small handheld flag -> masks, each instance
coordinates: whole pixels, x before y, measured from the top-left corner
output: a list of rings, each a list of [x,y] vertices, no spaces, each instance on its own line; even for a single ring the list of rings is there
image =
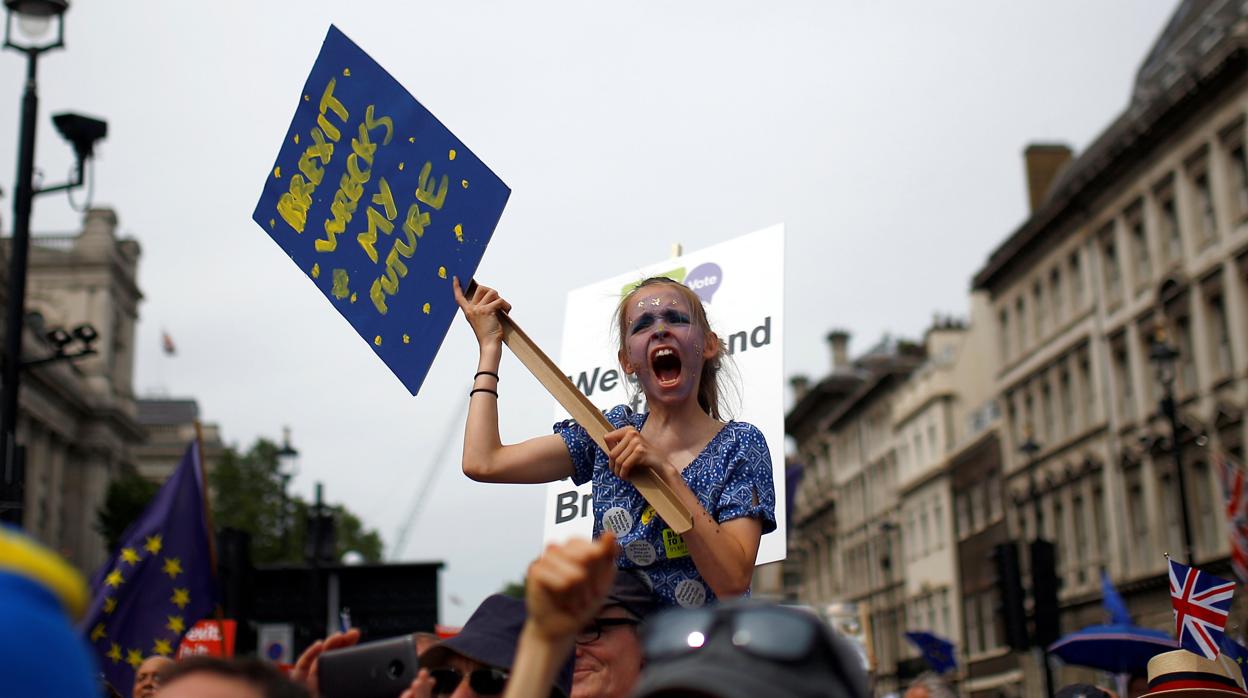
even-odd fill
[[[1219,654],[1234,592],[1234,582],[1217,577],[1169,559],[1170,590],[1176,621],[1176,632],[1181,648],[1211,660],[1216,660]]]
[[[924,659],[934,672],[943,674],[956,669],[955,650],[955,645],[948,640],[929,632],[906,632],[905,636],[923,655]]]
[[[99,571],[92,583],[93,600],[81,630],[95,654],[105,677],[112,686],[132,686],[135,671],[148,655],[173,656],[186,630],[211,613],[216,603],[216,588],[205,516],[200,474],[201,466],[197,444],[192,442],[172,476],[166,481],[146,510],[123,534],[121,547]]]
[[[1102,568],[1101,573],[1103,606],[1108,614],[1110,624],[1130,625],[1132,621],[1131,615],[1123,599],[1114,586],[1109,576],[1108,571]]]

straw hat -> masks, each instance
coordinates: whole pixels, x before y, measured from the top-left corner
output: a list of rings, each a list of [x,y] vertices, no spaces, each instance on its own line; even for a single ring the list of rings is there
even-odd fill
[[[1185,650],[1177,650],[1156,655],[1148,663],[1149,696],[1164,696],[1168,698],[1247,698],[1248,694],[1240,684],[1239,678],[1233,675],[1230,667],[1219,661],[1209,660]]]

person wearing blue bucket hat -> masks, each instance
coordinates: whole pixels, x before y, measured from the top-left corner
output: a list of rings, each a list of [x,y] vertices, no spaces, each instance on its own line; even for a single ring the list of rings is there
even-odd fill
[[[93,696],[102,693],[96,679],[97,671],[83,638],[72,625],[86,610],[88,595],[85,581],[79,573],[60,557],[14,528],[0,524],[0,687],[4,695],[21,696]]]

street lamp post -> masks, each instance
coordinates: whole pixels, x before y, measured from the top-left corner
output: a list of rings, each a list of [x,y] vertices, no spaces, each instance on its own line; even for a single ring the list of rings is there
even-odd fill
[[[36,189],[34,185],[34,155],[36,139],[37,95],[37,62],[40,54],[64,46],[63,16],[68,7],[68,0],[4,0],[6,9],[4,46],[25,54],[28,63],[21,109],[17,169],[14,196],[13,238],[11,246],[3,363],[0,375],[2,394],[0,401],[0,520],[21,526],[24,495],[24,466],[15,437],[25,310],[26,277],[30,238],[30,220],[34,197],[39,194],[70,189],[82,185],[85,161],[91,157],[94,143],[106,134],[107,126],[103,121],[70,114],[57,115],[54,119],[57,128],[74,146],[77,159],[76,179],[69,183]],[[45,41],[55,22],[55,39]]]
[[[1149,360],[1154,364],[1156,377],[1163,390],[1163,395],[1159,404],[1160,411],[1168,419],[1171,430],[1171,448],[1178,487],[1185,561],[1189,566],[1194,564],[1193,547],[1185,476],[1182,459],[1181,426],[1174,394],[1175,372],[1175,362],[1180,355],[1178,350],[1167,343],[1164,328],[1158,325],[1149,353]]]
[[[281,537],[282,555],[289,554],[289,531],[290,527],[289,504],[287,489],[289,482],[298,472],[298,452],[291,444],[291,431],[289,427],[283,427],[283,444],[276,454],[278,467],[278,473],[281,480],[282,489],[281,494]]]

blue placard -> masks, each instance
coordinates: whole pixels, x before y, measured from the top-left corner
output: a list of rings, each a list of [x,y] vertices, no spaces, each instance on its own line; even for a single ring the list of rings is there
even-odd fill
[[[456,312],[450,277],[457,275],[463,284],[472,278],[509,197],[510,189],[475,155],[374,60],[332,25],[301,93],[294,116],[252,216],[355,329],[414,396],[418,392]]]

